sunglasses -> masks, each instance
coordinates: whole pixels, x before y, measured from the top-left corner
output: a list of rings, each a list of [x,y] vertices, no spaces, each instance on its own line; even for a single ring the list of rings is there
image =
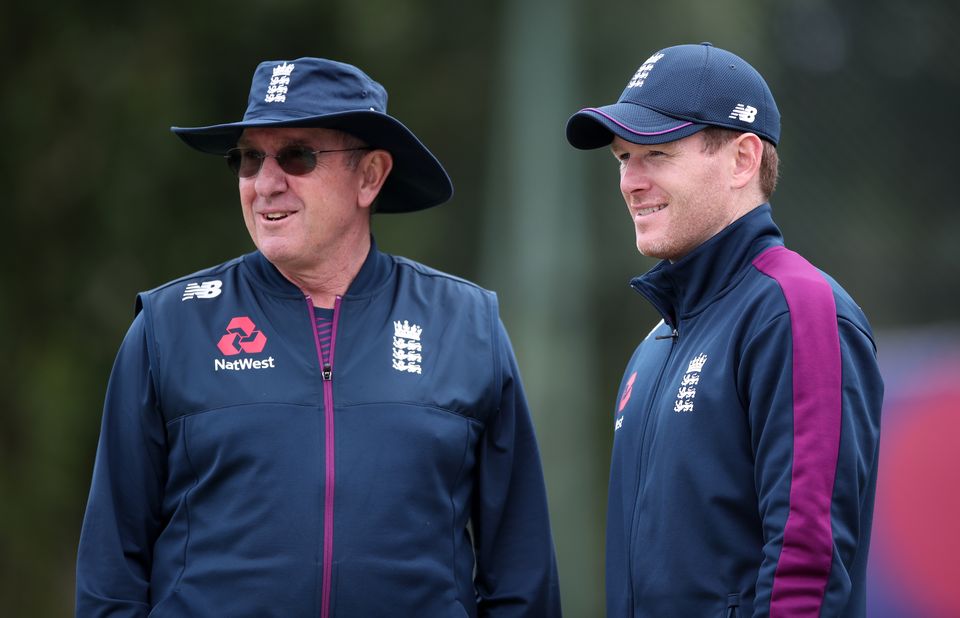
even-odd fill
[[[359,147],[339,149],[319,150],[313,150],[304,146],[286,146],[273,155],[251,148],[233,148],[224,155],[228,166],[238,178],[249,178],[257,175],[267,157],[275,158],[283,172],[290,175],[299,176],[312,172],[317,167],[317,156],[326,153],[370,150],[370,147]]]

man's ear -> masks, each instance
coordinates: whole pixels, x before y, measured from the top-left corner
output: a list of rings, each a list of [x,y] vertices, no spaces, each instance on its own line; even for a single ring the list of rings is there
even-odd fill
[[[377,149],[364,155],[358,165],[358,170],[360,174],[360,185],[358,193],[358,205],[368,209],[379,193],[393,166],[392,156],[387,150]]]
[[[740,189],[748,185],[752,180],[758,176],[763,153],[763,144],[760,138],[752,133],[742,133],[731,144],[733,154],[731,184],[732,188]]]

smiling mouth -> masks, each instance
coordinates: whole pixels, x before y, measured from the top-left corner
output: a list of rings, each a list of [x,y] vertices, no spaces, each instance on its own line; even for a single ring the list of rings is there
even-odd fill
[[[261,216],[267,220],[270,221],[276,221],[281,220],[287,217],[289,213],[281,213],[276,212],[272,213],[265,213]]]
[[[654,213],[666,208],[667,204],[660,204],[652,207],[639,209],[636,212],[636,216],[643,217]]]

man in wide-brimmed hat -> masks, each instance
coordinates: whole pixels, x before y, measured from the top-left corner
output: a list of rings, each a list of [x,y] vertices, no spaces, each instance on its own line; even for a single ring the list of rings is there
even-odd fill
[[[241,122],[172,130],[194,149],[223,156],[237,177],[244,220],[257,251],[139,294],[135,319],[120,350],[108,387],[99,447],[79,549],[77,576],[77,615],[226,616],[559,616],[558,584],[541,463],[513,351],[498,316],[496,296],[471,283],[378,250],[370,235],[371,212],[409,212],[442,204],[452,196],[451,182],[437,159],[404,125],[386,113],[386,90],[354,66],[322,59],[261,62],[254,74],[247,110]]]

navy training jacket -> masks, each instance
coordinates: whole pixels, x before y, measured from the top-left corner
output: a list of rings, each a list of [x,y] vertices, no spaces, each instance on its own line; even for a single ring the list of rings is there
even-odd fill
[[[178,617],[560,616],[558,581],[539,454],[514,355],[498,315],[495,295],[472,284],[373,248],[347,294],[336,301],[330,350],[325,356],[318,341],[313,303],[256,252],[138,295],[138,313],[122,345],[109,382],[94,472],[78,550],[76,615]]]
[[[637,348],[624,373],[616,405],[607,526],[606,580],[608,617],[864,617],[866,568],[877,474],[880,421],[883,390],[871,328],[860,309],[838,284],[784,246],[767,204],[741,218],[676,263],[663,262],[631,284],[654,305],[664,318]]]

